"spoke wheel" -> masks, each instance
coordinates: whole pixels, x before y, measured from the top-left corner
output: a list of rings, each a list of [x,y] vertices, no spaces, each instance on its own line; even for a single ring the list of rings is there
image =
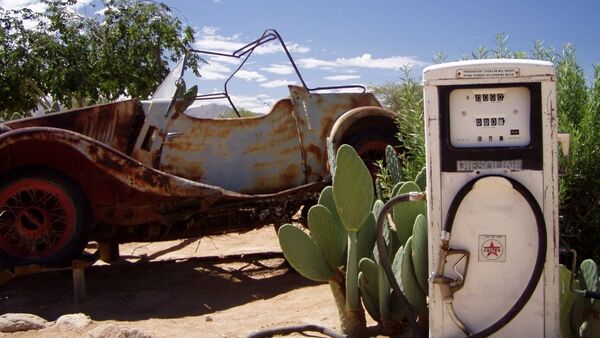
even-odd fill
[[[28,170],[5,181],[0,192],[0,203],[1,207],[0,216],[0,251],[7,257],[9,262],[13,264],[46,263],[56,263],[81,252],[86,239],[84,230],[85,208],[83,204],[84,198],[79,188],[75,183],[63,176],[53,172],[37,170],[32,172]]]

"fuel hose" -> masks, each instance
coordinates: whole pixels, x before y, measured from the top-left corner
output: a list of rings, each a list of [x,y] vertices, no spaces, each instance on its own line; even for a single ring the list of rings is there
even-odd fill
[[[517,300],[509,310],[498,320],[488,327],[476,333],[467,335],[468,338],[481,338],[490,336],[502,328],[515,318],[528,302],[534,292],[543,272],[547,247],[547,233],[543,213],[535,198],[527,188],[519,182],[512,178],[500,175],[488,175],[475,178],[464,185],[455,196],[450,206],[446,220],[442,229],[442,237],[449,241],[456,214],[465,196],[472,190],[475,183],[481,179],[489,177],[497,177],[505,179],[510,182],[513,187],[527,202],[534,215],[535,219],[538,237],[538,247],[535,262],[532,273],[526,286]],[[400,303],[404,305],[408,303],[403,295],[391,269],[391,263],[385,249],[385,242],[383,238],[383,224],[386,216],[396,204],[410,201],[421,200],[425,197],[423,193],[407,193],[392,198],[383,207],[378,217],[376,225],[377,247],[384,271]],[[424,337],[423,333],[415,319],[414,314],[409,304],[409,323],[418,337]]]

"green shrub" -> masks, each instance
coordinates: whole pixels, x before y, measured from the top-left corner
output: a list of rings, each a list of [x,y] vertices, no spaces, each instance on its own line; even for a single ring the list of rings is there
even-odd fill
[[[425,147],[424,132],[423,109],[423,98],[422,87],[419,81],[415,80],[412,76],[410,69],[404,67],[399,83],[390,83],[373,87],[372,90],[378,97],[386,108],[390,110],[398,113],[396,122],[399,130],[397,136],[400,142],[399,154],[402,165],[403,178],[406,180],[414,180],[417,175],[425,165]]]
[[[560,198],[561,236],[570,246],[577,250],[580,257],[590,257],[596,261],[600,261],[600,248],[597,244],[600,239],[600,177],[600,65],[596,65],[594,73],[594,80],[590,88],[581,89],[580,78],[575,73],[581,74],[574,66],[564,74],[566,79],[557,81],[570,82],[563,87],[559,87],[559,115],[562,103],[564,110],[559,119],[559,125],[564,127],[571,135],[570,157],[563,160],[563,164],[566,169],[566,175],[560,178]],[[564,65],[558,64],[558,70]]]

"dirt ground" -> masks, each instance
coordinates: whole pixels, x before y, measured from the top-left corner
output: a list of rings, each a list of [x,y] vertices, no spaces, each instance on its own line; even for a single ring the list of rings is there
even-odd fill
[[[0,313],[31,313],[52,321],[65,314],[84,313],[91,317],[93,323],[82,331],[53,325],[43,330],[4,334],[11,337],[81,337],[101,325],[109,323],[136,329],[153,337],[243,337],[257,330],[301,324],[319,324],[340,331],[336,309],[328,285],[312,282],[289,270],[280,257],[256,261],[241,259],[229,261],[201,259],[209,256],[281,252],[272,226],[244,233],[167,242],[125,244],[120,246],[121,260],[109,265],[100,261],[85,271],[87,295],[85,303],[78,305],[74,302],[71,271],[56,271],[17,277],[0,287]]]

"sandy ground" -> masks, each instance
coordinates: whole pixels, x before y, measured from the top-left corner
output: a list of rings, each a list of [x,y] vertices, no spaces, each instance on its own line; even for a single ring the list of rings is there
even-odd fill
[[[202,259],[207,256],[272,252],[281,252],[272,226],[244,233],[178,241],[149,243],[131,243],[120,246],[121,259],[110,265],[100,262],[85,270],[87,295],[85,304],[77,305],[74,301],[71,271],[48,272],[17,277],[0,287],[0,313],[32,313],[52,321],[65,314],[82,312],[91,317],[93,323],[82,331],[56,326],[37,331],[4,334],[11,337],[85,337],[92,330],[100,325],[111,323],[137,329],[153,337],[244,337],[248,334],[261,329],[303,324],[319,324],[340,331],[336,309],[327,284],[314,283],[289,270],[281,258],[258,260],[238,259],[230,261]]]

